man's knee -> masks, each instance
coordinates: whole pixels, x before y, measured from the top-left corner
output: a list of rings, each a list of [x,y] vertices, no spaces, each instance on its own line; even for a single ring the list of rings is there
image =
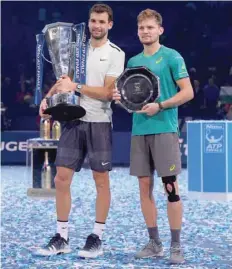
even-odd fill
[[[154,180],[153,177],[139,177],[139,181],[140,193],[141,199],[143,199],[149,197],[151,198],[154,184]]]
[[[102,190],[103,189],[109,189],[109,175],[108,171],[106,172],[99,172],[93,171],[93,178],[94,178],[97,191],[98,192]]]
[[[69,169],[70,171],[67,170],[67,168],[59,168],[58,170],[57,168],[57,173],[54,180],[55,184],[57,190],[64,191],[66,191],[70,189],[71,181],[72,181],[73,171]]]
[[[169,202],[178,202],[180,199],[179,195],[177,193],[174,182],[176,182],[176,176],[168,176],[166,177],[162,177],[162,181],[164,184],[165,189],[168,195],[168,198]]]

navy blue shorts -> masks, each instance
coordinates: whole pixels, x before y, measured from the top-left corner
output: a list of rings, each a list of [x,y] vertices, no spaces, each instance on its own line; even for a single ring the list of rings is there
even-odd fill
[[[110,171],[112,168],[112,128],[111,123],[107,122],[86,122],[77,120],[77,121],[68,122],[63,125],[62,132],[59,142],[57,152],[55,164],[59,167],[66,167],[71,169],[75,171],[80,171],[84,162],[86,156],[88,157],[90,168],[94,171],[102,172],[106,171]]]

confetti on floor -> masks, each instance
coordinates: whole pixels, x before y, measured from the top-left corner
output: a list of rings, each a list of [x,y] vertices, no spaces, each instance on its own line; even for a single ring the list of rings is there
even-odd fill
[[[1,195],[2,195],[1,216],[1,253],[2,269],[22,269],[26,268],[33,269],[93,269],[108,269],[112,268],[121,269],[173,269],[177,268],[190,269],[227,269],[232,268],[232,202],[200,201],[188,199],[187,188],[187,174],[185,169],[179,177],[181,195],[184,206],[184,218],[181,238],[186,260],[184,265],[170,265],[168,261],[169,255],[170,235],[166,210],[166,199],[160,178],[156,178],[154,192],[157,203],[159,217],[158,221],[160,236],[164,246],[165,256],[159,259],[151,258],[144,260],[134,259],[134,255],[148,240],[147,231],[140,208],[138,183],[136,178],[129,176],[129,168],[114,168],[111,174],[111,183],[112,201],[103,240],[104,255],[94,260],[78,258],[77,251],[84,245],[86,238],[92,230],[95,219],[95,185],[89,169],[82,169],[80,173],[75,174],[72,186],[72,195],[73,201],[70,219],[70,244],[73,251],[69,254],[50,257],[39,257],[34,255],[34,251],[39,247],[45,244],[56,231],[56,219],[54,199],[33,199],[27,196],[27,189],[31,186],[30,169],[23,166],[2,166]]]

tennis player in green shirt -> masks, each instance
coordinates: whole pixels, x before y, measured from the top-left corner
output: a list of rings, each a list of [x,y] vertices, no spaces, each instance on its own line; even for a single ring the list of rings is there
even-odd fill
[[[181,162],[178,133],[178,114],[177,107],[187,102],[193,98],[193,91],[183,57],[175,50],[160,44],[159,39],[164,31],[162,24],[162,16],[155,10],[148,9],[141,11],[137,18],[138,26],[138,36],[144,48],[143,51],[129,60],[127,67],[133,67],[144,66],[150,69],[160,79],[160,97],[156,102],[147,104],[139,111],[133,113],[133,117],[130,160],[130,174],[139,178],[141,208],[147,227],[150,240],[135,256],[137,258],[143,258],[163,256],[163,247],[159,236],[157,224],[157,211],[152,193],[153,187],[153,176],[155,169],[159,177],[161,177],[168,199],[167,206],[167,210],[171,234],[170,255],[170,263],[184,263],[184,256],[180,240],[180,236],[182,221],[182,203],[179,194],[177,178],[181,171]],[[120,101],[121,97],[117,89],[115,89],[113,96],[114,101]]]

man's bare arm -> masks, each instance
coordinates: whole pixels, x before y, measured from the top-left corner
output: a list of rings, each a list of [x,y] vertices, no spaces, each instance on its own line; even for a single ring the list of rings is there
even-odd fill
[[[52,87],[46,95],[45,97],[50,97],[56,93],[56,84],[52,86]]]
[[[105,78],[104,87],[95,87],[84,85],[83,85],[81,90],[80,93],[89,97],[102,100],[112,100],[113,90],[115,86],[115,82],[116,78],[114,77],[108,76]]]
[[[187,77],[188,78],[183,78],[176,81],[177,85],[179,86],[180,90],[179,92],[169,99],[163,102],[162,103],[163,108],[165,109],[179,106],[193,99],[194,95],[193,89],[189,78]]]

